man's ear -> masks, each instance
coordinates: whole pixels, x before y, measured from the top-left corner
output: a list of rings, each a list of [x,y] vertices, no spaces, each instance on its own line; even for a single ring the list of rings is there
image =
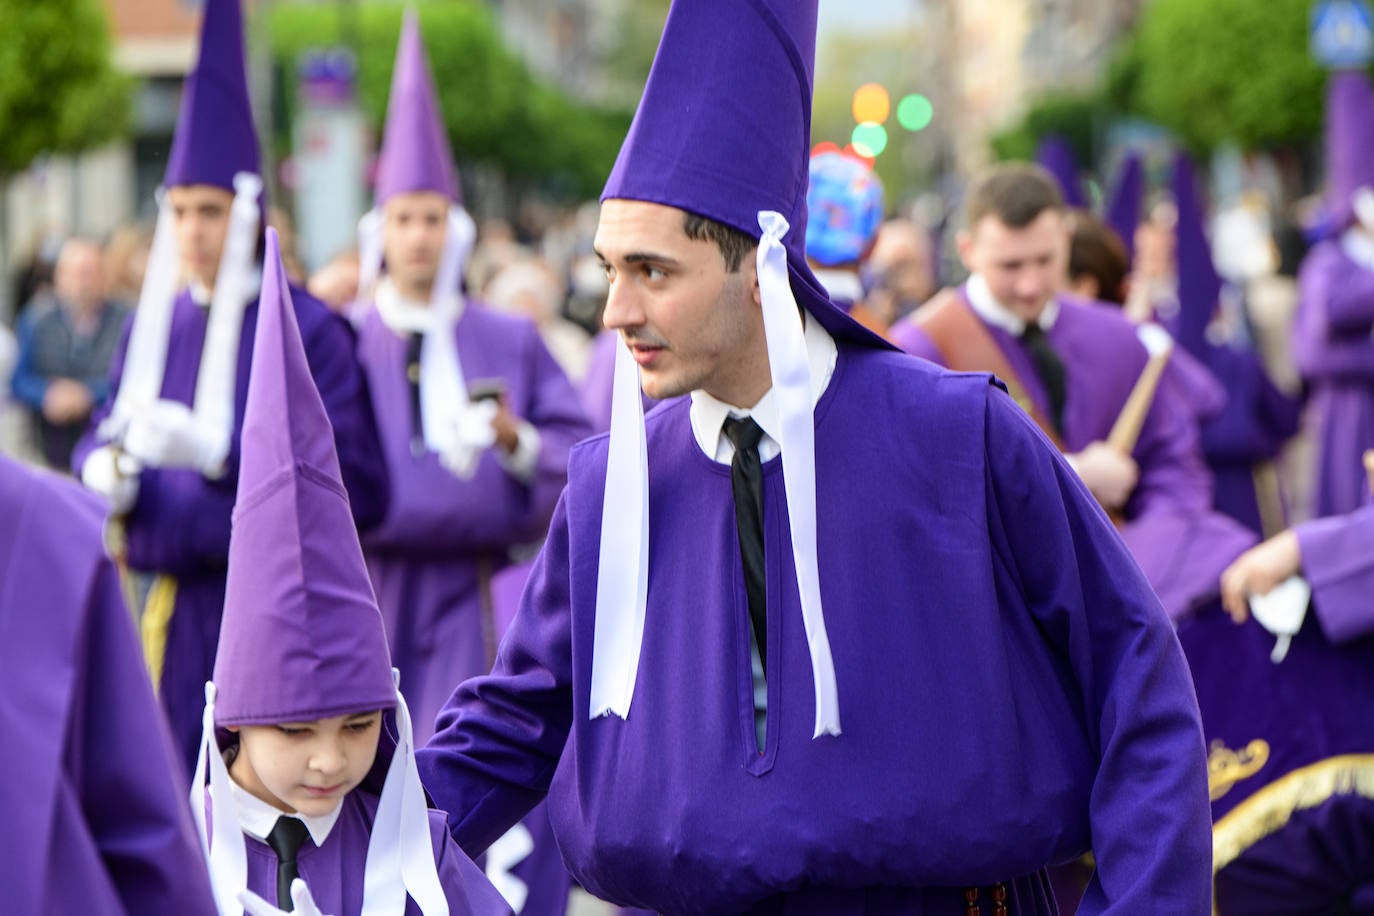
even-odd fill
[[[959,231],[956,236],[956,246],[962,262],[965,268],[971,273],[976,272],[974,267],[970,262],[973,245],[973,237],[969,230],[965,229]]]

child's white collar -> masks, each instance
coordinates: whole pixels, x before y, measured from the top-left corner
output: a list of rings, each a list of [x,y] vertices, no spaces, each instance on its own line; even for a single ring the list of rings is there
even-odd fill
[[[288,814],[267,803],[244,789],[236,783],[231,783],[231,792],[234,800],[240,826],[244,833],[264,843],[279,817],[295,817],[304,823],[316,847],[322,847],[339,817],[342,809],[342,802],[326,815],[312,816],[299,813]]]

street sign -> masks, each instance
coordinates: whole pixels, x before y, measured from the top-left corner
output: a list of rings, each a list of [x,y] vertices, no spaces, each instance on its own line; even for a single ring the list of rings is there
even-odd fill
[[[1367,0],[1322,0],[1314,6],[1311,16],[1310,48],[1313,58],[1322,65],[1330,69],[1367,67],[1374,59],[1374,17]]]

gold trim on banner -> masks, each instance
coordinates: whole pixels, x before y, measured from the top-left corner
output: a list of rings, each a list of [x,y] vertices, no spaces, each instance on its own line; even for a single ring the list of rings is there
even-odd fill
[[[177,587],[177,581],[170,576],[158,575],[153,579],[141,621],[141,633],[144,658],[155,692],[159,689],[164,665],[168,630],[175,606]]]

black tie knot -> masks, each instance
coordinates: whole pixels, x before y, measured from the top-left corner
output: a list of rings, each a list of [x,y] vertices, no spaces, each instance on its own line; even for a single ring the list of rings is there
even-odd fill
[[[293,905],[290,890],[292,882],[300,875],[297,866],[298,852],[308,835],[307,827],[299,818],[284,816],[278,818],[267,838],[266,842],[278,857],[277,884],[278,908],[291,912]]]
[[[1044,340],[1046,336],[1043,328],[1037,323],[1029,321],[1026,325],[1021,335],[1021,339],[1028,344],[1034,344],[1039,343]]]
[[[756,451],[764,432],[752,417],[726,417],[723,426],[723,432],[738,452],[746,452]]]
[[[1030,322],[1026,326],[1020,338],[1025,347],[1040,381],[1049,400],[1050,418],[1056,432],[1063,435],[1063,417],[1067,394],[1067,382],[1065,365],[1051,343],[1045,331],[1038,323]]]

